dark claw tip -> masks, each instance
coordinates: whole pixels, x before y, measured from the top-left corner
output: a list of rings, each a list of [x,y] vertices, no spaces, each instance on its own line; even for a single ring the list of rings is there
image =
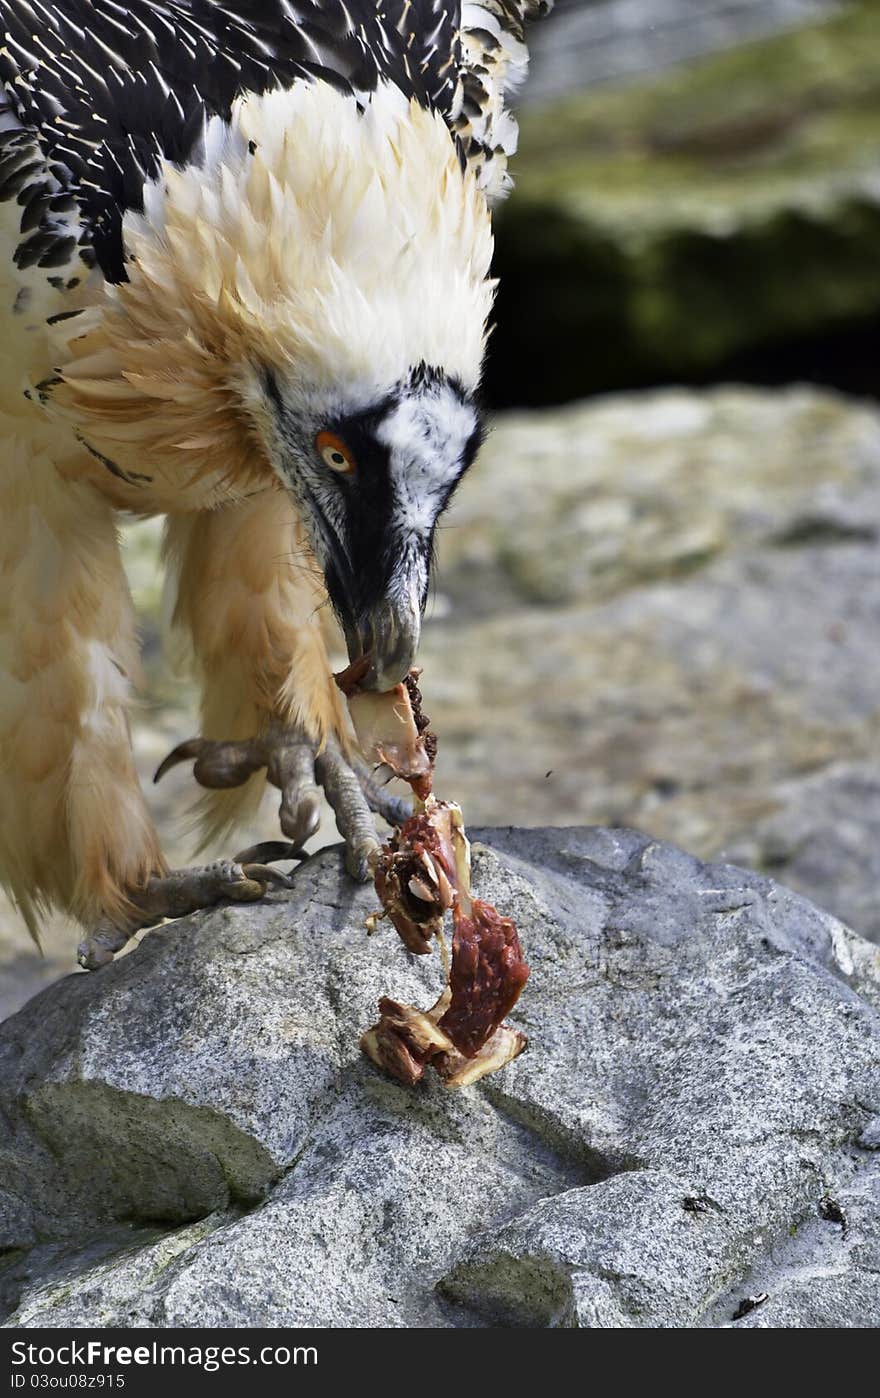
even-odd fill
[[[242,865],[249,864],[267,864],[289,859],[302,861],[309,857],[306,851],[299,845],[283,841],[266,841],[254,845],[236,855],[235,862]]]
[[[288,889],[293,887],[291,880],[280,871],[263,864],[255,863],[248,863],[242,867],[246,878],[264,885]]]
[[[95,941],[82,941],[77,948],[77,961],[81,968],[87,971],[95,971],[112,962],[114,958],[114,951]]]
[[[153,778],[154,784],[159,782],[164,775],[175,766],[184,761],[198,758],[204,742],[201,738],[192,738],[179,744],[166,756],[157,769]]]
[[[348,844],[345,853],[345,865],[350,875],[356,882],[366,884],[372,880],[375,861],[382,847],[377,840],[368,844],[354,847]]]

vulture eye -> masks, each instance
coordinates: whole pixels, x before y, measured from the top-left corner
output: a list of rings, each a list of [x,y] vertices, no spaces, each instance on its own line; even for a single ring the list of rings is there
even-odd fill
[[[327,431],[322,431],[316,435],[315,445],[325,464],[332,470],[341,474],[352,474],[355,470],[355,461],[353,455],[347,445],[336,435]]]

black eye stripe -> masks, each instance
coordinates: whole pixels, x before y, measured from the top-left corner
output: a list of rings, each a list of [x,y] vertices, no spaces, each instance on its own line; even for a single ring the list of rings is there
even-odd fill
[[[278,411],[281,412],[284,407],[284,401],[274,372],[270,369],[266,368],[263,375],[263,382],[264,390]]]
[[[462,460],[465,470],[471,465],[487,436],[486,426],[480,418],[464,447]]]

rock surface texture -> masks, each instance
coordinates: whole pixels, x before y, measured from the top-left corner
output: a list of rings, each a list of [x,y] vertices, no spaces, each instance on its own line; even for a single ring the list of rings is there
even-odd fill
[[[323,851],[298,872],[293,891],[256,906],[223,908],[149,933],[135,952],[97,975],[73,977],[43,992],[0,1030],[0,1293],[9,1326],[469,1326],[492,1324],[575,1327],[876,1326],[880,1313],[880,953],[825,914],[765,878],[725,865],[707,865],[642,835],[620,830],[484,831],[475,848],[475,888],[516,918],[534,973],[513,1019],[530,1034],[530,1050],[496,1077],[454,1094],[434,1083],[410,1092],[383,1078],[359,1056],[357,1042],[383,992],[428,1005],[441,979],[437,958],[410,958],[389,929],[368,938],[363,922],[375,899],[346,880],[337,850]]]

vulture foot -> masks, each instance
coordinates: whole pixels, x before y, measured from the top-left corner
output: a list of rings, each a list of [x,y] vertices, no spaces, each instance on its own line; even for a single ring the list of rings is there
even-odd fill
[[[304,852],[293,845],[277,842],[254,846],[233,860],[221,860],[209,865],[171,871],[167,875],[152,877],[145,886],[131,894],[132,912],[123,922],[101,921],[78,947],[78,962],[84,969],[95,970],[111,961],[136,932],[168,918],[177,918],[213,905],[223,899],[245,902],[255,901],[263,897],[269,887],[290,887],[289,877],[268,866],[267,860],[304,857]]]
[[[155,775],[156,782],[174,765],[192,759],[195,779],[208,789],[241,786],[254,772],[266,767],[268,780],[282,793],[279,814],[282,832],[298,851],[315,832],[320,820],[322,788],[334,812],[337,825],[346,845],[346,867],[355,880],[367,882],[380,847],[371,813],[379,813],[390,825],[402,824],[411,814],[410,802],[388,793],[373,777],[367,764],[357,758],[352,766],[335,737],[329,736],[322,748],[297,729],[278,725],[272,726],[263,736],[237,741],[218,741],[195,737],[180,744],[165,758]]]

